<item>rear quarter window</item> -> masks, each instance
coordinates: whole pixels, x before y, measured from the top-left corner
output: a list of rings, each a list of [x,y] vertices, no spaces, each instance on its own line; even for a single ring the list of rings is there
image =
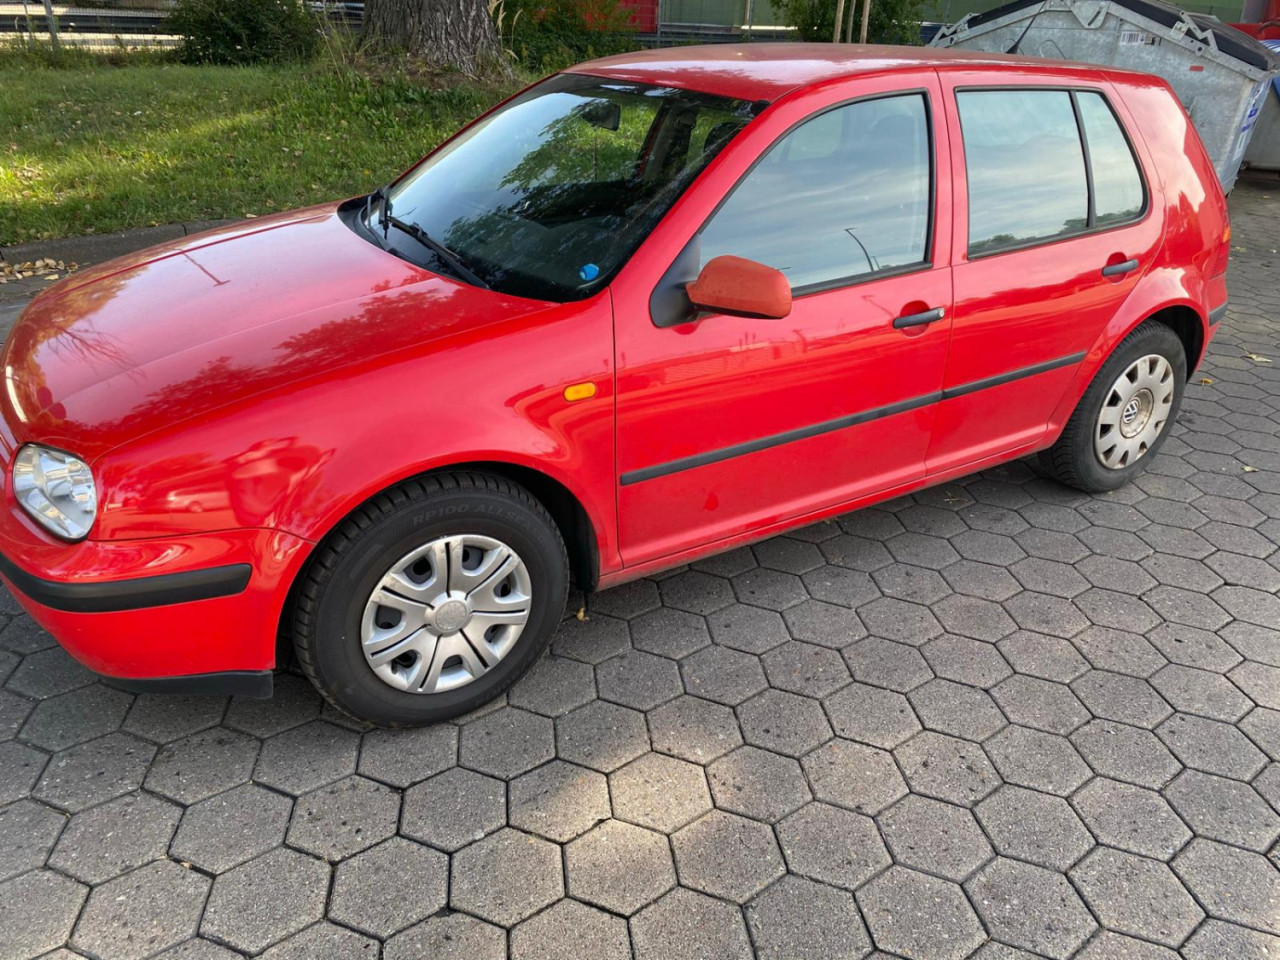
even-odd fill
[[[1080,91],[1075,94],[1088,145],[1094,192],[1095,219],[1098,225],[1127,221],[1141,214],[1145,201],[1144,187],[1132,151],[1115,115],[1100,93]]]

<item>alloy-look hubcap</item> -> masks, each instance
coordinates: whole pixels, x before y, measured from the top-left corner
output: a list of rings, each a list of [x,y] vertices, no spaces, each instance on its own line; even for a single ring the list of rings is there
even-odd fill
[[[1163,356],[1153,354],[1142,357],[1129,366],[1114,382],[1104,400],[1095,429],[1095,452],[1102,465],[1111,469],[1121,469],[1134,463],[1149,451],[1164,428],[1171,412],[1175,393],[1175,377],[1172,367]]]
[[[384,574],[367,600],[362,620],[361,647],[367,663],[381,680],[400,691],[429,694],[463,687],[489,671],[511,651],[527,623],[531,610],[531,582],[527,566],[513,549],[494,538],[465,534],[436,539],[402,556]]]

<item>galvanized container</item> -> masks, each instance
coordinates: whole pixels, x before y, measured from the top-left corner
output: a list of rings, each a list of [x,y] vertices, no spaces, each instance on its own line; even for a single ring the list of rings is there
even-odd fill
[[[1244,156],[1244,165],[1249,168],[1271,171],[1280,171],[1280,77],[1272,81],[1271,87],[1265,94],[1255,127]],[[1262,43],[1274,52],[1280,53],[1280,40],[1263,40]]]
[[[1016,53],[1104,65],[1156,74],[1166,80],[1186,107],[1212,158],[1224,190],[1231,190],[1272,78],[1280,71],[1280,57],[1254,39],[1210,17],[1188,13],[1161,0],[1016,0],[986,13],[971,15],[940,30],[930,46],[967,48],[989,52]]]

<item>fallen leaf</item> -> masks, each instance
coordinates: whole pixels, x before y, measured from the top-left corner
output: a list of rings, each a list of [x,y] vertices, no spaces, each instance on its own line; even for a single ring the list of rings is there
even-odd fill
[[[1258,468],[1248,465],[1243,465],[1243,472],[1249,473],[1258,472]]]
[[[1250,353],[1245,355],[1246,358],[1258,363],[1272,363],[1273,361],[1269,358],[1255,354]]]
[[[1203,385],[1211,385],[1215,382],[1213,379],[1206,377],[1201,377],[1198,382]]]
[[[585,606],[580,607],[576,614],[576,618],[580,621],[584,622],[588,620]]]

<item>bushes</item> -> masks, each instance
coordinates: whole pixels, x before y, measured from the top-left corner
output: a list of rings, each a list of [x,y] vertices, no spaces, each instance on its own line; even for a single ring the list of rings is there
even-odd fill
[[[319,23],[303,6],[300,0],[177,0],[169,21],[170,30],[184,38],[178,56],[186,63],[239,64],[306,60],[315,54],[319,40]]]
[[[872,43],[920,44],[920,0],[872,0],[868,28],[868,41]],[[771,0],[772,5],[782,18],[785,24],[796,28],[800,39],[808,41],[831,42],[835,20],[836,0]],[[846,24],[851,13],[854,18],[854,36],[856,40],[861,14],[861,0],[846,0],[845,7]]]
[[[534,72],[552,72],[588,59],[636,49],[634,30],[628,23],[629,10],[615,0],[503,0],[491,5],[504,43],[521,64]]]

